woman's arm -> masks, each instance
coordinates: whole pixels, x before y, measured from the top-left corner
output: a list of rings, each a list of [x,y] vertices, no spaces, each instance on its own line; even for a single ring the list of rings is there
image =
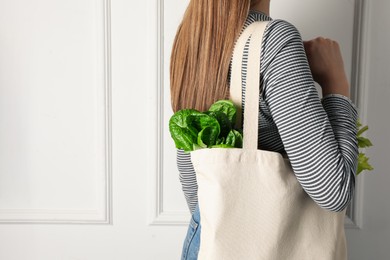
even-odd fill
[[[191,159],[190,153],[186,153],[181,149],[177,149],[177,165],[179,173],[179,177],[182,187],[183,192],[189,209],[192,215],[195,210],[198,201],[197,192],[198,189],[195,171],[192,164]]]
[[[277,127],[285,149],[297,178],[308,195],[320,206],[331,211],[341,211],[348,205],[354,193],[355,175],[357,168],[358,147],[357,142],[357,109],[348,98],[341,95],[329,95],[320,100],[315,86],[300,34],[294,26],[285,21],[277,20],[267,35],[269,39],[274,38],[279,40],[277,52],[267,65],[264,76],[265,98],[274,121]]]

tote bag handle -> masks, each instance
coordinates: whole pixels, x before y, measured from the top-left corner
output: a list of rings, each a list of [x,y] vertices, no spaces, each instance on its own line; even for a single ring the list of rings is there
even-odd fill
[[[231,79],[230,88],[230,98],[237,108],[237,116],[236,127],[240,128],[242,119],[242,79],[241,75],[244,50],[248,38],[250,38],[246,82],[245,108],[244,111],[243,138],[243,149],[257,150],[258,138],[259,106],[260,84],[260,65],[262,41],[265,29],[269,22],[265,21],[266,22],[255,22],[248,26],[242,33],[236,43],[233,54]]]

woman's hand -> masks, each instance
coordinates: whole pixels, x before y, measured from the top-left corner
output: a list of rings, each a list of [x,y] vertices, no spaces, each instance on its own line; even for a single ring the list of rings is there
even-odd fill
[[[349,97],[349,85],[344,68],[344,65],[339,45],[336,41],[319,37],[309,41],[304,41],[304,46],[314,81],[316,81],[321,86],[323,97],[327,94],[340,94]]]

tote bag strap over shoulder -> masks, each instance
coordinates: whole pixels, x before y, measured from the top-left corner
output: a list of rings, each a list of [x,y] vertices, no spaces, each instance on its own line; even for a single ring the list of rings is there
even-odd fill
[[[262,41],[265,29],[269,22],[265,21],[266,22],[255,22],[251,24],[243,31],[238,40],[234,49],[232,64],[232,68],[230,88],[230,98],[238,109],[236,127],[241,129],[242,113],[241,109],[242,105],[242,79],[241,75],[242,67],[242,63],[245,46],[248,39],[250,40],[249,49],[251,52],[248,58],[247,74],[244,117],[243,132],[243,149],[256,150],[258,141],[258,125],[260,85],[260,65]]]

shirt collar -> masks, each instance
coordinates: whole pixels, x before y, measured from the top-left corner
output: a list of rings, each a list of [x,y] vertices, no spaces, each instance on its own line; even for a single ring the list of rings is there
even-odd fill
[[[264,13],[260,11],[254,10],[251,9],[249,12],[249,17],[255,20],[256,21],[272,21],[272,18]]]

